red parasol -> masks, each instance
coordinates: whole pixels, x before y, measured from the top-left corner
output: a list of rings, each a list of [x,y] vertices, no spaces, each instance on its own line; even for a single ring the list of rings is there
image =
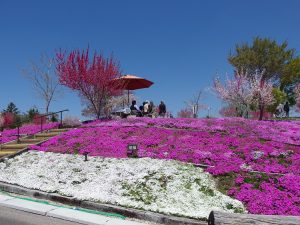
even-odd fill
[[[128,90],[128,105],[129,103],[129,90],[133,90],[146,88],[150,87],[153,83],[153,82],[148,80],[144,78],[139,77],[132,75],[125,75],[119,78],[113,80],[116,81],[120,84],[120,86],[119,88],[124,90]]]

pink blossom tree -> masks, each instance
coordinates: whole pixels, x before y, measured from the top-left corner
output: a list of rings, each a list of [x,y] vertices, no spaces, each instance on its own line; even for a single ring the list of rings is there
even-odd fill
[[[16,115],[11,112],[4,112],[3,115],[4,122],[3,125],[5,127],[9,127],[13,125],[16,119]]]
[[[294,93],[296,101],[296,106],[298,109],[299,111],[300,109],[300,83],[297,85],[296,85],[293,91],[294,91]]]
[[[87,108],[96,118],[100,118],[104,108],[110,98],[120,94],[120,90],[116,89],[119,84],[111,81],[121,76],[119,63],[112,57],[106,58],[101,54],[94,53],[92,60],[89,55],[89,48],[83,51],[75,50],[66,55],[65,52],[61,51],[56,54],[57,65],[56,67],[60,83],[78,92],[83,101],[82,102],[86,104]]]
[[[265,110],[266,107],[273,104],[275,100],[272,90],[273,90],[273,86],[272,83],[264,79],[263,78],[263,72],[261,73],[257,73],[250,78],[250,85],[252,100],[252,104],[256,106],[259,110],[259,120],[262,120]]]
[[[219,98],[226,102],[232,107],[236,109],[237,116],[248,116],[248,109],[250,105],[252,102],[252,92],[251,88],[250,83],[247,77],[248,77],[246,73],[240,73],[236,72],[233,79],[229,79],[228,76],[225,85],[222,84],[219,78],[214,79],[214,90],[217,94]]]
[[[274,97],[272,92],[273,88],[272,83],[263,79],[263,73],[258,73],[252,76],[248,76],[247,73],[242,72],[240,73],[235,73],[233,80],[228,78],[224,86],[218,78],[214,80],[214,89],[217,94],[223,101],[227,102],[230,106],[235,107],[237,112],[238,116],[244,116],[248,117],[249,109],[250,105],[251,107],[258,108],[260,113],[259,120],[262,120],[264,112],[266,107],[274,102]]]
[[[128,99],[127,91],[124,91],[123,93],[117,96],[112,96],[114,97],[110,98],[105,107],[105,109],[104,111],[108,114],[109,114],[113,111],[123,108],[124,108],[127,103]],[[134,100],[138,101],[137,95],[136,97],[133,93],[130,93],[129,96],[129,102],[133,102],[131,101]]]

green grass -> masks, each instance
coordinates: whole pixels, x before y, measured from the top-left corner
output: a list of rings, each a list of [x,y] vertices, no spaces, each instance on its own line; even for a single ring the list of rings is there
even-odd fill
[[[237,174],[233,172],[223,175],[221,175],[214,177],[216,180],[217,185],[217,189],[222,193],[226,195],[229,189],[235,186],[235,180],[237,176]]]

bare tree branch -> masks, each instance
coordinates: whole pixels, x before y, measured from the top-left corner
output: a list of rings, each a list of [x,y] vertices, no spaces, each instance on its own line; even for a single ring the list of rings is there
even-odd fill
[[[31,81],[33,89],[37,94],[44,102],[45,106],[45,112],[48,113],[49,111],[50,103],[55,100],[58,95],[61,94],[61,90],[59,88],[59,84],[58,79],[55,73],[55,63],[54,58],[50,58],[46,53],[42,53],[38,62],[30,61],[30,66],[26,69],[22,69],[22,73],[24,77]]]
[[[187,104],[187,109],[191,109],[193,113],[193,117],[195,118],[198,117],[199,110],[206,108],[207,106],[203,104],[200,104],[200,101],[203,96],[203,90],[200,89],[197,94],[198,95],[194,95],[193,98],[187,101],[185,101],[186,106]]]

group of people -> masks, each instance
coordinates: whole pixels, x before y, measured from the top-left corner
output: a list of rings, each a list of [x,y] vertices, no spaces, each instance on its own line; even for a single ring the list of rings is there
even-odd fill
[[[138,106],[136,100],[133,100],[131,106],[130,105],[131,114],[134,115],[141,117],[144,116],[153,116],[153,114],[155,111],[155,107],[153,102],[148,100],[144,102],[143,103],[141,106]],[[158,107],[158,115],[162,117],[165,117],[166,113],[166,106],[164,102],[162,100]]]
[[[275,116],[278,117],[289,117],[289,111],[290,109],[289,104],[287,101],[284,105],[281,103],[277,106]]]

